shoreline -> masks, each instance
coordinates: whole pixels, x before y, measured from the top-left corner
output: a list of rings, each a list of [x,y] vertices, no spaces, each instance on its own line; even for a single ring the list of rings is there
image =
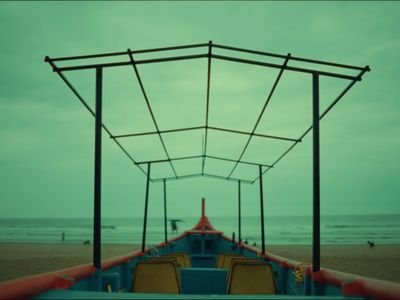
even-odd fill
[[[78,265],[91,263],[92,258],[92,245],[83,245],[79,243],[8,243],[0,242],[0,282],[26,276],[49,272]],[[367,245],[321,245],[321,267],[362,276],[400,283],[400,244],[385,245],[379,244],[374,248],[370,249]],[[266,245],[266,252],[300,262],[309,264],[312,260],[312,245]],[[102,244],[102,259],[128,254],[141,249],[139,244]]]

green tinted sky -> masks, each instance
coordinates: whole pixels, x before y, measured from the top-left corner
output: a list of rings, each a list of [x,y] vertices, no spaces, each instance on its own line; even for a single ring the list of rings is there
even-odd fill
[[[91,217],[93,196],[93,146],[94,120],[57,76],[43,61],[45,54],[52,57],[118,51],[213,41],[222,44],[340,62],[363,66],[369,64],[372,69],[321,123],[321,209],[324,214],[399,213],[400,109],[399,105],[400,17],[400,2],[308,2],[304,3],[246,2],[149,2],[29,3],[1,2],[0,7],[0,29],[1,35],[0,146],[0,217]],[[139,70],[161,128],[165,129],[203,125],[205,109],[206,60],[140,66]],[[276,70],[217,61],[212,64],[212,79],[210,102],[210,121],[212,125],[250,131],[276,75]],[[266,214],[310,214],[312,197],[311,141],[309,136],[264,178]],[[103,215],[107,217],[141,216],[144,210],[145,178],[104,134],[103,149]],[[131,68],[106,69],[104,76],[104,121],[115,134],[154,130]],[[311,77],[286,72],[258,129],[260,133],[298,137],[311,123]],[[208,198],[208,215],[232,215],[236,213],[236,183],[201,178],[169,183],[168,188],[170,215],[179,217],[198,214],[201,196]],[[201,154],[202,132],[166,135],[165,140],[172,156]],[[236,159],[246,140],[241,136],[213,132],[209,137],[209,153]],[[272,162],[291,144],[254,138],[244,159],[266,163]],[[163,158],[159,142],[155,137],[123,140],[123,144],[139,160]],[[90,104],[94,103],[94,72],[66,74]],[[321,105],[322,110],[347,83],[343,80],[321,79]],[[243,215],[258,215],[258,184],[243,187]],[[154,183],[151,187],[150,216],[161,216],[162,186]],[[227,175],[232,165],[206,161],[206,169],[211,173]],[[198,161],[175,164],[181,174],[197,171],[202,163]],[[255,178],[257,168],[238,168],[237,177]],[[154,169],[155,175],[171,175],[167,165]]]

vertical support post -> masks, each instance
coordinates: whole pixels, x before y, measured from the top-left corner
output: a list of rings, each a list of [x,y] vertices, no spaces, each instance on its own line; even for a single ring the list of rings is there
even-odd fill
[[[205,199],[203,196],[202,201],[202,217],[204,220],[205,216]]]
[[[201,174],[204,175],[205,164],[207,149],[207,142],[208,130],[209,112],[209,108],[210,88],[211,68],[211,64],[212,46],[212,41],[209,41],[208,46],[208,60],[207,77],[207,81],[206,102],[206,116],[205,125],[205,134],[203,152],[202,166],[202,170]]]
[[[151,163],[147,163],[147,176],[146,191],[145,202],[144,221],[143,227],[142,242],[142,252],[146,251],[145,250],[146,238],[147,220],[148,204],[149,195],[149,191],[150,175]]]
[[[206,224],[205,220],[206,216],[205,218],[205,199],[203,196],[202,201],[202,212],[201,221],[202,225],[201,230],[205,231],[203,230],[207,229],[205,227],[205,222]]]
[[[262,178],[263,174],[262,171],[262,167],[263,166],[259,165],[259,173],[260,191],[260,207],[261,225],[261,232],[262,250],[262,255],[266,254],[265,253],[265,241],[264,222],[264,214],[263,195],[263,183]]]
[[[320,270],[320,149],[319,126],[319,76],[317,73],[313,73],[312,81],[313,87],[313,272],[316,272]]]
[[[202,201],[202,207],[201,228],[202,233],[201,234],[202,238],[201,239],[201,254],[205,254],[205,238],[204,232],[206,229],[205,225],[206,221],[205,210],[205,199],[203,196]]]
[[[102,146],[102,68],[97,66],[96,71],[96,91],[95,98],[96,96],[95,119],[95,142],[94,165],[94,212],[93,235],[93,264],[96,269],[101,270],[101,168]]]
[[[167,244],[168,239],[167,234],[167,208],[166,191],[166,179],[163,179],[163,183],[164,199],[164,229],[165,241]]]
[[[238,180],[238,240],[239,244],[240,244],[242,240],[241,237],[241,180]]]

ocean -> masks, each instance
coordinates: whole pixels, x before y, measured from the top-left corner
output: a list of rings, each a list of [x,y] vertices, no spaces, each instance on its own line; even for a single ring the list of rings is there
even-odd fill
[[[321,244],[364,244],[369,240],[373,240],[378,244],[400,244],[400,215],[349,215],[345,216],[321,216]],[[92,219],[0,219],[0,243],[57,243],[61,241],[61,234],[65,232],[65,243],[81,243],[86,240],[92,241]],[[273,245],[308,245],[312,243],[312,219],[308,216],[269,216],[265,220],[266,243]],[[143,220],[142,218],[103,218],[102,223],[102,242],[110,244],[141,244]],[[242,238],[248,240],[249,244],[255,243],[260,244],[260,222],[259,217],[242,217]],[[147,226],[147,245],[160,243],[164,238],[164,227],[162,218],[149,218]],[[219,230],[223,231],[227,236],[231,237],[233,232],[238,236],[237,227],[237,218],[229,217],[214,217],[209,220]],[[197,223],[198,219],[189,217],[179,223],[178,235],[185,230],[190,229]],[[170,226],[168,223],[168,237],[173,237]]]

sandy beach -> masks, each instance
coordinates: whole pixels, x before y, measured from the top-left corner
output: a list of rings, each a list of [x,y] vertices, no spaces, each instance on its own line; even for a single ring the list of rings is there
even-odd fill
[[[92,257],[92,245],[70,244],[23,244],[13,243],[8,244],[0,243],[0,282],[20,277],[48,272],[83,264],[91,263]],[[137,245],[123,245],[113,244],[111,245],[103,245],[102,250],[102,259],[109,258],[133,252],[141,247]]]
[[[4,281],[24,276],[42,273],[91,262],[92,249],[92,245],[60,244],[0,244],[0,281]],[[322,267],[333,269],[340,271],[397,282],[400,282],[400,245],[377,245],[374,249],[370,249],[365,245],[324,245],[321,249],[321,253],[322,257],[321,262]],[[311,262],[311,246],[297,246],[267,246],[267,251],[277,255],[304,262]],[[103,245],[102,253],[103,259],[129,253],[139,248],[139,245],[122,245],[115,244],[111,245]]]
[[[400,245],[378,245],[374,248],[370,249],[367,245],[321,245],[321,267],[354,274],[390,281],[400,282]],[[280,256],[306,263],[312,262],[312,246],[301,246],[295,245],[293,246],[267,246],[266,251]]]

